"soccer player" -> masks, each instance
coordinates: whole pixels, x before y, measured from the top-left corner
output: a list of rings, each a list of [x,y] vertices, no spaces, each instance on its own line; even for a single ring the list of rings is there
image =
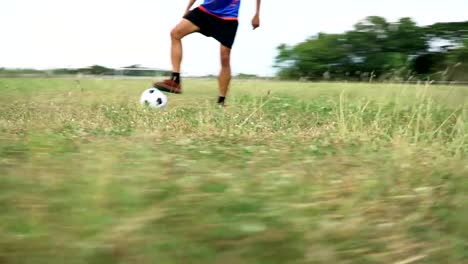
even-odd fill
[[[220,49],[221,59],[221,70],[218,77],[219,93],[218,104],[223,105],[227,94],[231,78],[230,57],[231,51],[237,31],[238,25],[238,16],[241,0],[204,0],[204,3],[192,10],[189,10],[197,0],[190,0],[182,20],[171,32],[171,57],[173,69],[171,78],[162,82],[155,83],[154,87],[166,92],[180,94],[182,91],[180,71],[181,67],[183,49],[181,39],[194,32],[198,32],[208,37],[212,37],[218,41],[221,45]],[[261,0],[256,0],[256,12],[252,20],[253,29],[260,27],[260,8]]]

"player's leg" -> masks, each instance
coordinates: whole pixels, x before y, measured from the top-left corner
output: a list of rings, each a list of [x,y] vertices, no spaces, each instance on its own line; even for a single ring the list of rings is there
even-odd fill
[[[231,80],[231,52],[235,39],[237,31],[238,25],[238,21],[228,20],[223,20],[216,18],[211,18],[212,20],[210,24],[215,26],[210,27],[212,36],[221,44],[220,49],[220,55],[221,69],[218,78],[219,89],[219,93],[218,104],[223,105],[228,92]]]
[[[218,103],[222,105],[224,105],[224,101],[226,97],[228,92],[231,79],[231,71],[230,60],[231,48],[229,48],[223,45],[221,45],[220,53],[221,63],[221,70],[218,78],[219,88],[219,94]]]
[[[181,83],[180,72],[183,54],[182,39],[186,36],[192,33],[196,32],[201,29],[190,21],[184,18],[171,32],[171,59],[173,68],[171,78],[162,82],[155,83],[154,87],[166,92],[177,93],[181,93]]]
[[[187,19],[183,19],[171,32],[171,57],[173,69],[173,72],[180,73],[182,59],[183,49],[182,42],[182,38],[192,33],[196,32],[200,30],[200,28]]]

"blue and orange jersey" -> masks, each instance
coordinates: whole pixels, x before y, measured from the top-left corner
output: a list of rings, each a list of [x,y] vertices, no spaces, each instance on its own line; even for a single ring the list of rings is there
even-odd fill
[[[203,4],[198,7],[203,11],[211,14],[225,20],[236,20],[238,19],[240,4],[241,0],[204,0]]]

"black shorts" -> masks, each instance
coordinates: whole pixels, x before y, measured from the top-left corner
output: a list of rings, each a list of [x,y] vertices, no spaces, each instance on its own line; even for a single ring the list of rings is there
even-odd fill
[[[218,41],[225,47],[232,48],[236,36],[238,25],[238,20],[224,20],[215,16],[205,12],[198,8],[195,8],[183,17],[191,22],[200,28],[199,32],[204,35],[208,37],[212,37]]]

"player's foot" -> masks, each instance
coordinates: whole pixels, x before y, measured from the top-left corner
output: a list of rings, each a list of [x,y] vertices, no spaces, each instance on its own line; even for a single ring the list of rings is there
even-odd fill
[[[173,80],[171,79],[167,79],[169,80],[165,80],[162,82],[155,82],[153,86],[158,89],[164,92],[174,93],[176,94],[180,94],[182,93],[182,89],[181,85],[177,83]]]
[[[225,98],[227,97],[223,96],[219,96],[218,99],[217,103],[219,106],[223,106],[224,108],[225,102]]]

